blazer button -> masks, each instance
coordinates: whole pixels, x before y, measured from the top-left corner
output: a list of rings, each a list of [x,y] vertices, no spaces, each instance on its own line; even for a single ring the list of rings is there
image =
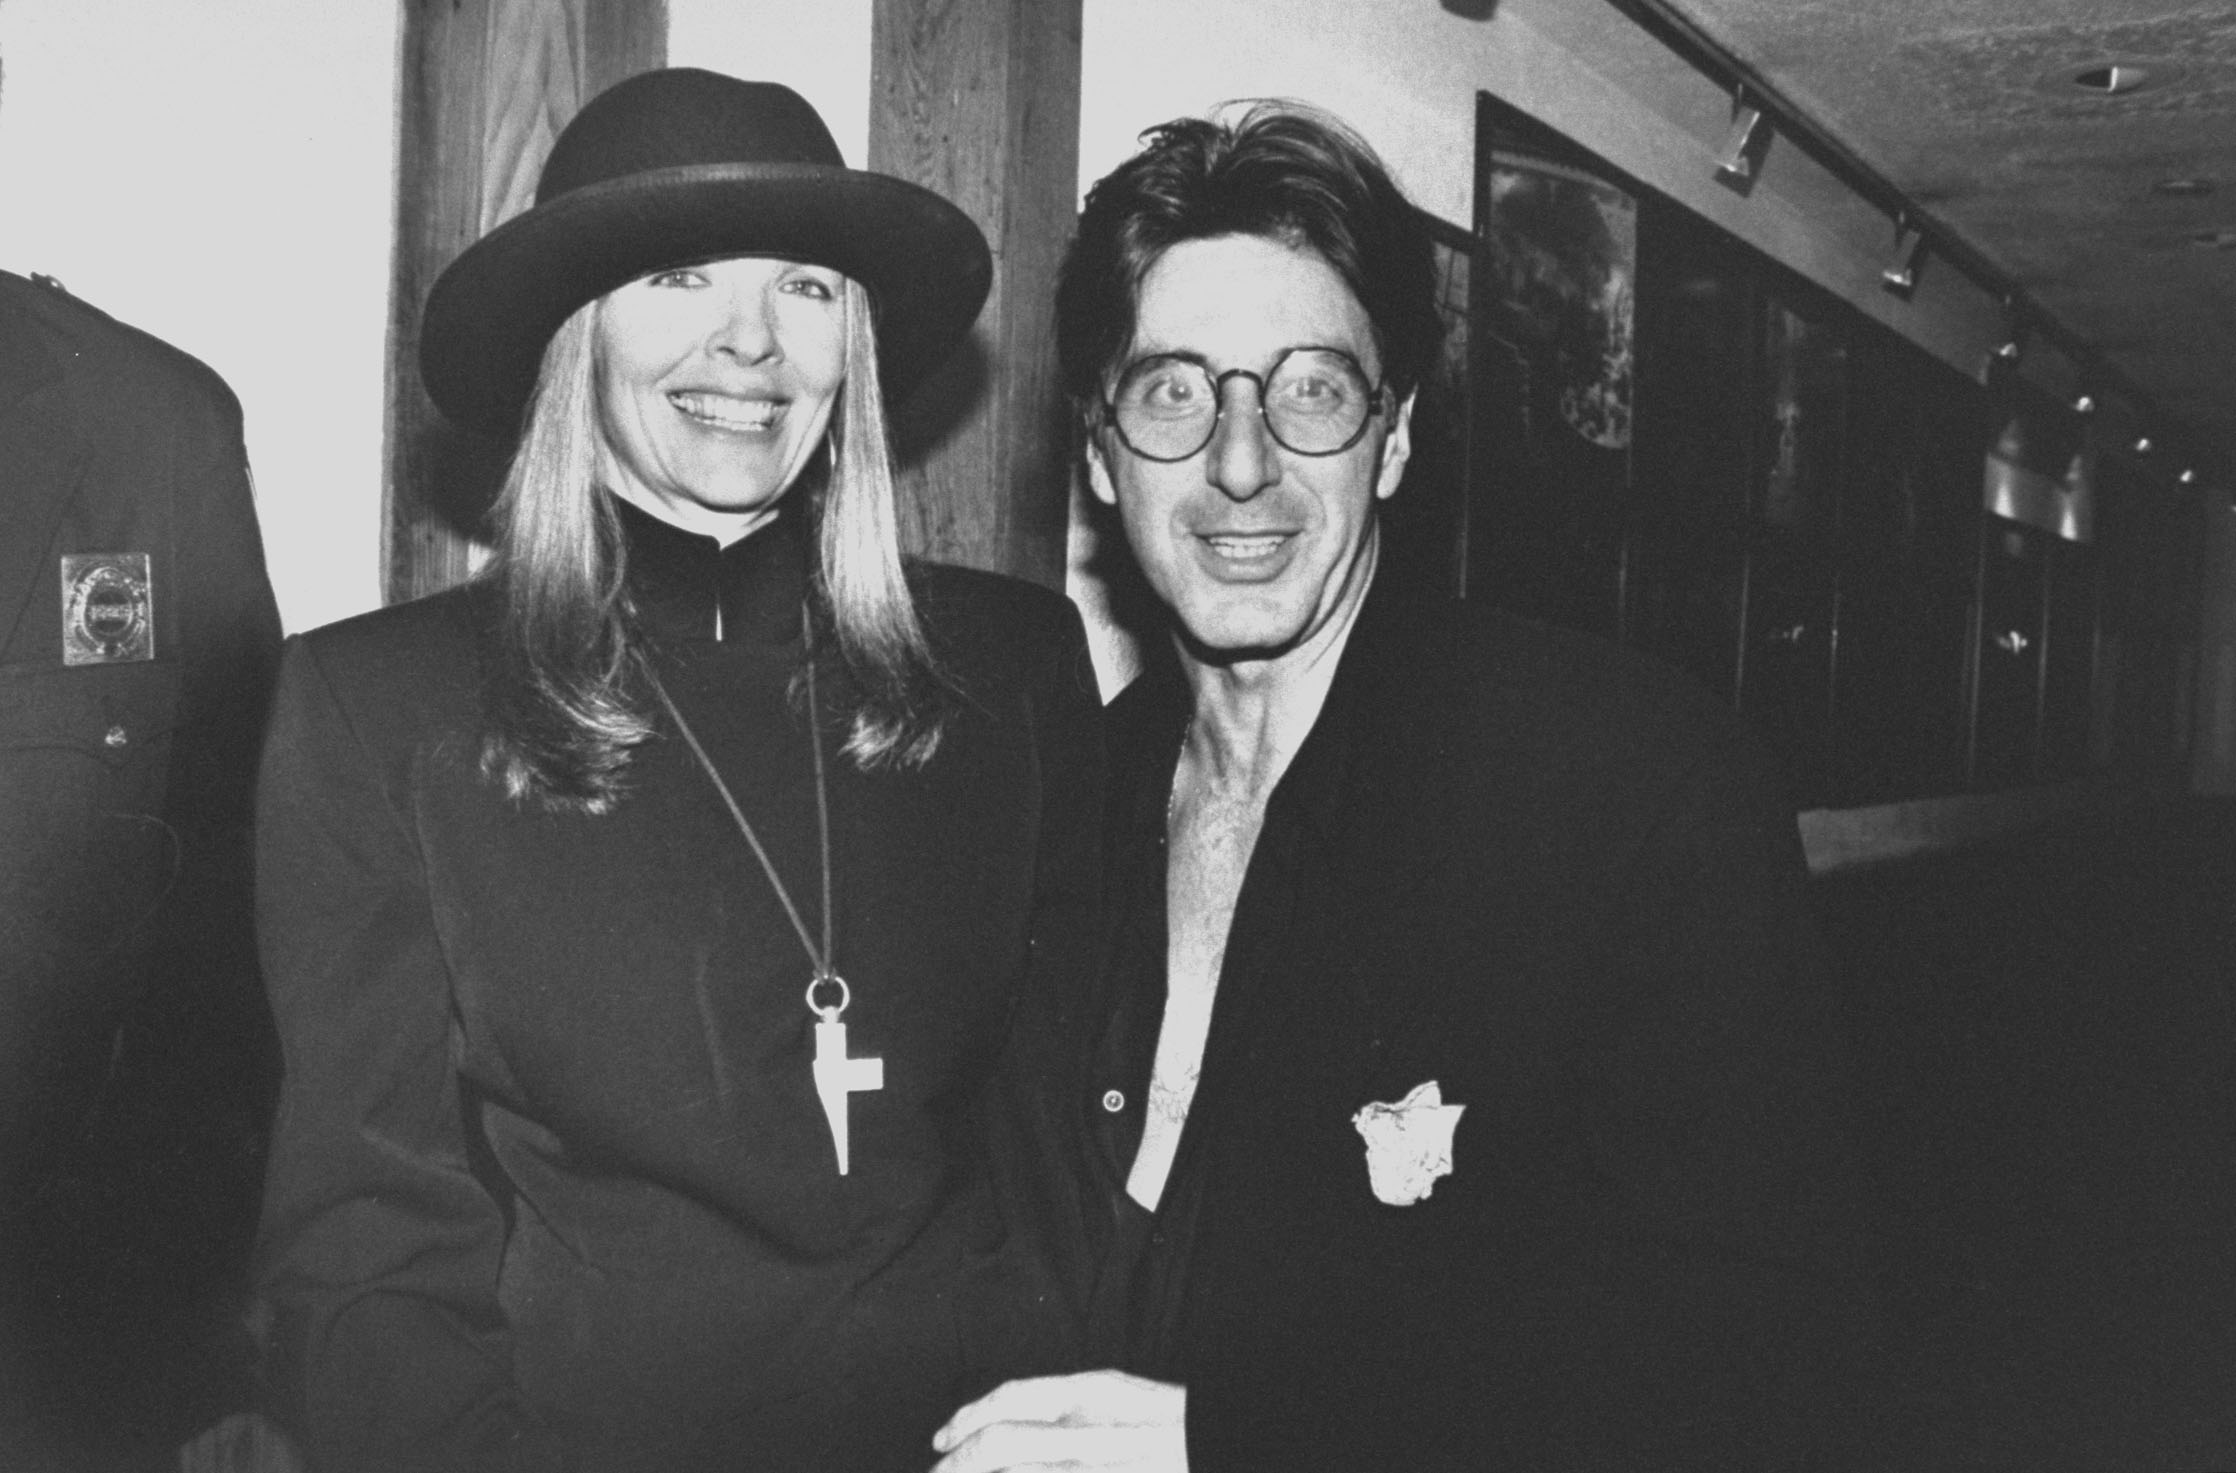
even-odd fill
[[[1125,1095],[1115,1088],[1107,1090],[1102,1097],[1102,1105],[1106,1112],[1117,1113],[1125,1108]]]

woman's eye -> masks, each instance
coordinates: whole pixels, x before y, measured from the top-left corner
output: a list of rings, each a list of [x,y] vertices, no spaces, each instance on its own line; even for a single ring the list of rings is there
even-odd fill
[[[656,288],[689,288],[705,284],[699,272],[684,268],[655,272],[644,279],[645,285]]]
[[[819,301],[831,301],[836,299],[838,289],[832,284],[814,276],[797,276],[784,280],[780,289],[788,293]]]

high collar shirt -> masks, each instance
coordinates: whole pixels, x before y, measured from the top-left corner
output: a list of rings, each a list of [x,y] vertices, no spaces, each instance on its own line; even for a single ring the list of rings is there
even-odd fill
[[[802,608],[808,582],[799,513],[788,503],[778,516],[752,533],[725,546],[711,536],[690,532],[618,498],[613,501],[627,554],[627,585],[641,626],[661,639],[791,647],[800,636]]]

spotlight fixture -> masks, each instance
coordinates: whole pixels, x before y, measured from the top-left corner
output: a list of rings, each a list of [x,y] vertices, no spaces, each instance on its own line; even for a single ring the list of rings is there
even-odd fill
[[[1743,90],[1735,95],[1732,122],[1721,160],[1715,170],[1720,181],[1739,189],[1751,187],[1773,130],[1763,110],[1751,101]]]
[[[2015,328],[2011,336],[1984,355],[1977,376],[1978,382],[1984,387],[1992,387],[1996,382],[2016,369],[2022,355],[2022,342],[2023,328]]]
[[[2133,445],[2134,453],[2138,455],[2149,455],[2154,448],[2154,443],[2149,436],[2138,436]]]
[[[1923,241],[1922,232],[1899,217],[1896,223],[1896,244],[1892,258],[1881,274],[1882,287],[1895,295],[1907,297],[1915,287],[1918,261]]]
[[[2132,62],[2105,61],[2089,64],[2065,74],[2065,80],[2071,88],[2098,97],[2120,96],[2140,90],[2159,77],[2152,69]]]
[[[2194,469],[2186,468],[2176,477],[2180,484],[2187,485],[2195,484],[2198,478]]]
[[[2072,406],[2075,412],[2086,415],[2094,412],[2097,406],[2095,401],[2091,395],[2084,393],[2075,398]]]

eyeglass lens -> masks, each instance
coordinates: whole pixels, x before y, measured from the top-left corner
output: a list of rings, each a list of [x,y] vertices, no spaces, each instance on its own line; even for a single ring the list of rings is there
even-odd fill
[[[1259,385],[1262,417],[1275,441],[1293,452],[1309,455],[1333,454],[1355,443],[1373,409],[1375,393],[1358,364],[1339,349],[1299,348],[1287,351],[1263,377],[1245,370],[1231,370],[1215,377],[1203,363],[1172,355],[1154,355],[1131,365],[1118,382],[1112,406],[1120,434],[1137,455],[1167,461],[1190,458],[1210,442],[1221,411],[1220,396],[1226,379],[1240,377]]]

